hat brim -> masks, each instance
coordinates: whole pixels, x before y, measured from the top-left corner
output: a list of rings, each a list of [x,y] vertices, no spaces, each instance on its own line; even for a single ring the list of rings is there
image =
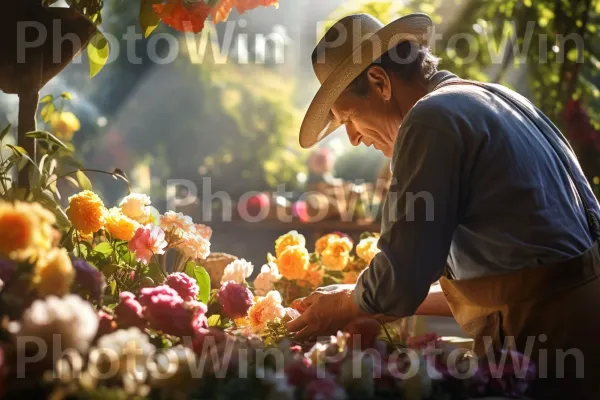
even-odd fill
[[[361,43],[345,60],[341,62],[323,83],[316,93],[307,110],[300,129],[299,140],[300,146],[305,149],[312,147],[341,126],[340,122],[336,120],[331,112],[331,107],[348,85],[376,60],[400,43],[406,41],[412,41],[422,45],[428,44],[432,34],[433,23],[429,15],[417,13],[404,16],[397,19],[383,27],[369,38]]]

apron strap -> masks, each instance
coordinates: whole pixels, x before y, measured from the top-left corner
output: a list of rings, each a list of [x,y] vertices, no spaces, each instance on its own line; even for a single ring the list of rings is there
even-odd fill
[[[433,90],[447,86],[461,84],[474,85],[487,90],[500,97],[517,108],[536,126],[543,136],[550,144],[561,161],[567,172],[583,205],[591,235],[594,242],[600,239],[600,224],[596,216],[592,211],[588,202],[585,197],[583,188],[581,184],[575,177],[571,165],[568,161],[569,157],[566,151],[556,141],[556,137],[572,152],[575,157],[574,152],[568,141],[557,128],[550,123],[549,125],[555,135],[551,136],[549,132],[541,127],[532,113],[521,101],[493,86],[474,81],[461,79],[451,79],[438,84]]]

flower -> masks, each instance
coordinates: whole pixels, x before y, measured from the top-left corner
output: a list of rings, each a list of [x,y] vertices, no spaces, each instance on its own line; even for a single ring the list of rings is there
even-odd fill
[[[102,201],[98,195],[89,190],[85,190],[68,198],[69,206],[66,211],[67,216],[72,223],[75,229],[85,234],[94,233],[103,228],[105,221],[107,211]]]
[[[43,211],[47,211],[35,203],[28,203],[19,201],[12,203],[0,201],[0,254],[4,254],[15,260],[21,261],[37,257],[40,251],[49,250],[52,246],[53,229],[51,225],[55,222],[54,215],[47,216]]]
[[[309,262],[309,254],[305,247],[298,246],[288,246],[277,259],[277,265],[281,274],[288,280],[303,279],[306,275],[307,269]]]
[[[192,347],[196,355],[200,357],[204,354],[207,354],[203,352],[211,347],[220,344],[228,339],[228,335],[224,331],[220,329],[211,327],[199,330],[196,335],[192,343]]]
[[[98,317],[91,304],[75,294],[68,294],[61,298],[52,295],[42,299],[35,300],[28,309],[24,312],[20,322],[14,322],[9,325],[9,330],[17,336],[17,347],[25,346],[31,341],[25,340],[18,340],[18,337],[34,337],[39,338],[47,344],[49,349],[53,348],[53,335],[60,335],[62,350],[73,348],[82,353],[87,351],[97,332],[99,322]]]
[[[135,326],[141,328],[145,327],[146,322],[143,316],[143,306],[135,299],[135,295],[133,293],[125,291],[120,293],[120,303],[116,306],[114,310],[119,326],[126,328]]]
[[[98,312],[98,328],[97,332],[96,337],[100,337],[113,332],[117,329],[117,326],[112,315],[102,310]]]
[[[281,303],[282,303],[281,295],[276,291],[271,291],[264,297],[259,299],[248,311],[249,323],[254,332],[262,332],[266,327],[268,321],[273,321],[277,318],[283,318],[285,315],[285,310]]]
[[[143,225],[150,224],[155,225],[159,225],[160,219],[160,213],[155,207],[151,206],[146,206],[145,209],[145,214],[136,221]]]
[[[184,255],[190,259],[194,260],[199,259],[206,259],[210,254],[210,242],[206,239],[200,235],[192,232],[185,232],[182,239],[176,242],[173,247],[181,251]]]
[[[305,275],[304,279],[309,283],[312,288],[316,288],[320,286],[323,280],[325,273],[318,265],[314,264],[310,264],[307,269],[306,275]]]
[[[247,287],[242,284],[239,284],[233,281],[223,283],[217,295],[217,299],[222,307],[223,314],[228,317],[233,319],[246,316],[249,309],[253,303],[253,294]]]
[[[40,297],[45,297],[51,295],[62,296],[69,292],[75,276],[75,271],[66,249],[62,248],[53,248],[37,261],[34,271],[32,282],[35,286]]]
[[[117,239],[127,241],[131,240],[140,226],[138,222],[123,214],[120,208],[114,207],[107,211],[105,227],[112,236]]]
[[[331,233],[333,234],[328,234],[323,236],[316,241],[315,246],[315,252],[319,254],[321,254],[325,249],[328,245],[331,240],[342,238],[339,235],[335,234]]]
[[[139,227],[135,233],[134,237],[130,240],[128,246],[129,250],[135,253],[137,261],[147,265],[154,254],[164,254],[167,244],[164,239],[165,235],[162,229],[159,227],[149,224],[144,226]]]
[[[188,233],[195,233],[196,229],[191,217],[185,215],[181,213],[177,213],[172,211],[169,211],[160,217],[160,226],[165,232],[172,233],[177,236],[182,237]]]
[[[287,377],[290,384],[297,387],[302,387],[314,380],[318,378],[317,372],[317,368],[313,365],[309,365],[303,360],[296,360],[285,367],[285,373]]]
[[[0,259],[0,280],[1,280],[5,283],[6,283],[11,280],[11,279],[13,275],[16,270],[16,265],[13,261]]]
[[[119,206],[123,214],[128,217],[138,222],[142,221],[138,221],[148,216],[148,207],[151,203],[151,199],[147,194],[132,193],[127,196],[120,202]]]
[[[76,272],[75,281],[80,287],[88,292],[93,299],[99,301],[105,286],[104,276],[99,270],[92,266],[82,259],[72,259],[71,262]]]
[[[220,283],[223,284],[229,281],[233,281],[236,283],[241,283],[245,282],[245,279],[251,276],[254,268],[253,264],[249,262],[244,259],[239,259],[233,261],[225,267]]]
[[[270,263],[262,266],[261,271],[253,281],[253,285],[255,290],[255,294],[259,296],[264,296],[270,291],[274,289],[274,283],[281,279],[281,275],[278,270],[276,263]]]
[[[275,242],[275,248],[276,258],[279,258],[286,249],[291,246],[296,246],[305,247],[305,237],[297,232],[298,231],[293,230],[279,237]]]
[[[371,262],[371,261],[380,250],[377,246],[378,240],[376,237],[369,237],[360,241],[356,247],[356,254],[368,264]]]
[[[165,284],[172,288],[181,296],[184,301],[191,301],[195,300],[198,296],[200,289],[197,284],[195,279],[192,278],[186,274],[181,272],[177,272],[169,275],[165,282]]]
[[[204,327],[205,323],[206,305],[196,301],[186,303],[176,291],[167,285],[161,285],[153,288],[143,288],[140,293],[139,302],[144,308],[144,315],[149,322],[153,327],[166,333],[178,336],[185,336],[194,334],[194,324],[198,328]]]
[[[61,112],[55,112],[50,115],[49,122],[51,128],[53,132],[58,138],[62,140],[69,141],[73,138],[74,133],[80,130],[81,126],[79,119],[71,112],[63,111]]]
[[[329,269],[339,271],[343,270],[348,264],[350,257],[350,252],[352,249],[352,243],[347,237],[340,237],[338,238],[333,238],[328,241],[327,246],[321,253],[321,262]]]
[[[211,228],[205,225],[201,224],[194,224],[195,229],[196,233],[206,240],[210,240],[213,232]]]
[[[343,284],[355,284],[357,281],[359,276],[359,272],[355,271],[349,271],[344,274],[342,281]]]
[[[163,22],[168,25],[179,31],[190,31],[194,33],[198,33],[203,29],[205,21],[211,12],[211,7],[203,1],[187,2],[183,0],[168,0],[167,4],[153,4],[153,9]]]

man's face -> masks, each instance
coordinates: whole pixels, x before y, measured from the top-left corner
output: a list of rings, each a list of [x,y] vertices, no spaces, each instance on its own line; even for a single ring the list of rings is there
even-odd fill
[[[402,116],[397,106],[391,99],[391,84],[387,76],[382,77],[380,72],[386,73],[380,68],[372,68],[370,72],[375,69],[380,70],[373,74],[369,73],[369,94],[363,98],[348,90],[344,91],[332,107],[331,111],[337,120],[345,125],[348,137],[352,145],[357,146],[362,143],[368,147],[372,146],[383,153],[386,157],[391,158],[394,144],[400,124],[402,120]]]

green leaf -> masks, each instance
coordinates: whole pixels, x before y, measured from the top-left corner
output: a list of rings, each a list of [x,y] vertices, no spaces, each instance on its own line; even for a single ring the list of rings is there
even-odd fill
[[[42,109],[40,114],[42,118],[45,123],[48,123],[52,114],[54,113],[56,109],[54,103],[47,103]]]
[[[45,131],[33,131],[25,134],[25,137],[43,140],[57,145],[65,149],[69,148],[59,139],[56,136],[49,132]]]
[[[108,42],[104,35],[99,31],[98,31],[91,40],[87,48],[87,52],[89,61],[90,73],[90,77],[93,77],[99,73],[106,64],[108,60],[110,52]]]
[[[40,100],[40,104],[51,102],[54,100],[53,95],[46,95]]]
[[[189,261],[186,265],[184,272],[189,276],[195,279],[200,289],[198,300],[206,304],[208,304],[209,297],[211,288],[211,284],[210,277],[207,271],[203,267],[196,265],[193,261]]]
[[[85,242],[80,242],[78,245],[77,255],[82,258],[87,258],[88,254],[88,248],[84,244],[88,242],[83,241]]]
[[[112,294],[114,295],[116,292],[116,280],[112,280],[110,283],[111,293]]]
[[[26,150],[23,148],[24,147],[7,144],[6,146],[10,148],[13,152],[15,156],[19,158],[23,156],[28,156],[28,154]]]
[[[79,184],[82,190],[92,190],[92,184],[83,171],[79,170],[76,173],[76,177]]]
[[[139,19],[142,30],[146,39],[156,28],[160,22],[160,18],[153,9],[153,5],[160,3],[160,0],[141,0],[140,4]]]
[[[0,143],[3,140],[5,136],[9,133],[12,126],[10,123],[6,128],[4,128],[0,134]]]
[[[110,243],[106,242],[101,242],[103,243],[100,243],[94,247],[94,251],[98,252],[106,256],[110,256],[113,252],[113,249]]]
[[[72,95],[68,92],[63,92],[62,94],[61,92],[61,97],[67,100],[72,100]]]
[[[208,318],[208,326],[211,327],[219,327],[221,324],[221,316],[217,314],[213,315]]]

